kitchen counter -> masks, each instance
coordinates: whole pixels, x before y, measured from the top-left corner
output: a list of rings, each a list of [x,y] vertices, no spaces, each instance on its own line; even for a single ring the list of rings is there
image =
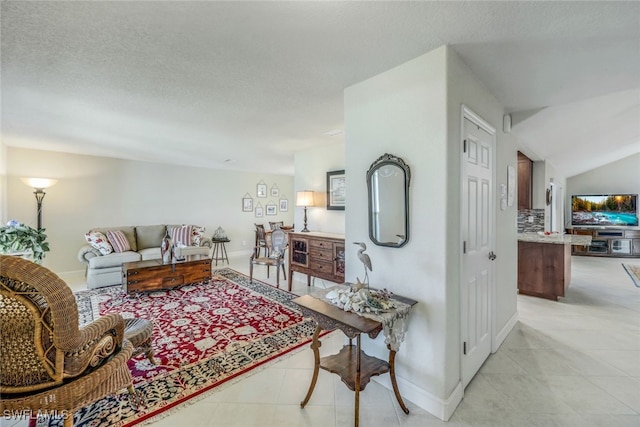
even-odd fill
[[[561,234],[541,235],[537,233],[518,233],[518,241],[523,242],[543,243],[560,244],[564,244],[586,246],[590,245],[592,237],[587,235],[567,234]]]

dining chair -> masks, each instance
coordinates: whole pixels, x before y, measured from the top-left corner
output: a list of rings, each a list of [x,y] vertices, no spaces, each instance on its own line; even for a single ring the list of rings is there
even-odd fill
[[[269,248],[267,244],[266,232],[265,228],[263,224],[255,224],[256,229],[255,234],[255,244],[254,253],[259,257],[261,248],[264,252],[264,256],[268,256],[269,252]]]
[[[259,257],[259,247],[256,246],[255,250],[250,259],[250,281],[253,282],[253,273],[254,265],[267,265],[267,277],[269,277],[269,273],[270,267],[276,267],[276,284],[279,289],[280,271],[281,267],[285,281],[286,280],[285,261],[285,254],[288,242],[287,234],[283,230],[277,229],[271,232],[271,244],[267,255],[263,257]]]
[[[284,223],[283,221],[279,221],[275,222],[270,221],[269,223],[271,231],[272,230],[273,232],[273,230],[281,228],[283,225],[284,227]]]

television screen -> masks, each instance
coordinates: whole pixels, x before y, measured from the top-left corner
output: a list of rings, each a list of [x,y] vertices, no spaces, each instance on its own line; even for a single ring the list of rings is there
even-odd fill
[[[613,194],[609,195],[572,195],[572,225],[577,226],[638,226],[637,195],[631,194]]]

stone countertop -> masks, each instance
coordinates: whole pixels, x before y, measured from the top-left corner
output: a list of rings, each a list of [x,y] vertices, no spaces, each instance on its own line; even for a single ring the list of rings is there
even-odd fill
[[[587,246],[591,244],[592,237],[583,235],[563,234],[541,235],[537,233],[518,233],[518,241],[541,243],[561,244],[582,245]]]

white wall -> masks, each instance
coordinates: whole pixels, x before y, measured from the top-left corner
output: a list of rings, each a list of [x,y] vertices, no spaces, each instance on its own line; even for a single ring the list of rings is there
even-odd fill
[[[369,276],[371,286],[390,290],[418,301],[411,314],[408,334],[396,360],[397,374],[404,397],[434,413],[429,396],[436,400],[445,398],[445,386],[446,296],[446,190],[447,162],[446,145],[447,141],[446,80],[445,49],[439,49],[351,87],[345,90],[346,174],[349,187],[346,221],[346,240],[369,242],[367,252],[372,260],[373,270]],[[402,249],[374,246],[368,238],[366,173],[371,163],[386,152],[402,158],[410,167],[412,178],[409,191],[410,203],[410,240]],[[363,274],[362,266],[356,257],[356,251],[347,249],[346,280],[353,281]],[[384,358],[386,353],[382,339],[378,338],[375,343],[365,339],[363,343],[368,353]]]
[[[308,227],[309,231],[318,231],[332,233],[345,234],[345,210],[326,210],[326,172],[345,169],[345,141],[341,139],[337,142],[297,152],[295,156],[295,169],[296,173],[294,186],[296,191],[310,190],[314,191],[315,206],[307,209]],[[295,206],[295,195],[292,204],[295,210],[295,231],[303,229],[303,208]],[[347,200],[350,192],[348,180],[346,184]]]
[[[583,194],[636,193],[640,193],[640,152],[622,159],[575,176],[567,178],[567,194],[569,203],[572,194]]]
[[[460,110],[463,103],[496,129],[495,176],[493,192],[495,199],[495,246],[492,251],[498,256],[494,262],[495,300],[494,334],[492,352],[495,352],[517,321],[517,193],[513,205],[501,210],[499,206],[500,195],[498,190],[501,184],[507,185],[507,170],[509,165],[517,169],[517,141],[513,135],[504,133],[502,129],[504,109],[482,82],[478,80],[453,50],[448,49],[448,150],[449,172],[447,176],[448,195],[456,195],[448,198],[448,216],[451,220],[448,224],[448,284],[453,286],[447,286],[449,305],[449,323],[459,331],[460,310],[459,277],[461,257],[460,216],[460,175],[461,159]],[[460,379],[459,363],[454,363],[462,353],[460,336],[454,336],[453,331],[448,331],[447,378],[447,393],[454,393]]]
[[[249,254],[254,244],[254,223],[263,223],[268,226],[268,221],[284,221],[287,225],[293,222],[295,208],[292,176],[236,172],[89,156],[23,149],[8,147],[8,175],[7,184],[8,218],[36,226],[36,202],[31,190],[19,178],[32,176],[58,178],[59,182],[48,190],[43,202],[42,220],[51,248],[43,264],[57,273],[82,270],[85,266],[77,260],[77,251],[84,242],[84,233],[92,227],[125,225],[174,224],[182,223],[203,225],[207,228],[206,235],[210,238],[217,226],[222,226],[231,240],[227,245],[228,254],[244,253]],[[277,204],[279,198],[288,198],[289,209],[274,216],[255,217],[253,212],[242,212],[242,197],[249,192],[255,204],[259,201],[264,208],[270,200]],[[263,179],[270,190],[275,183],[280,191],[280,197],[256,198],[256,184]]]
[[[406,398],[441,418],[447,419],[460,400],[460,316],[459,279],[460,257],[460,110],[463,103],[497,127],[502,121],[502,108],[449,47],[442,47],[345,90],[346,176],[349,188],[346,216],[346,241],[368,241],[366,172],[372,162],[384,153],[391,153],[404,159],[411,168],[410,207],[410,241],[402,249],[368,245],[367,251],[373,262],[373,270],[370,274],[371,286],[386,288],[419,301],[411,314],[409,332],[396,360],[401,391]],[[497,215],[498,292],[505,294],[497,296],[497,331],[502,331],[513,320],[516,310],[516,243],[515,229],[516,205]],[[516,166],[516,150],[511,137],[498,136],[497,160],[498,182],[506,182],[507,163]],[[346,280],[353,280],[363,272],[354,250],[347,250]],[[386,358],[386,350],[382,338],[363,341],[368,353]]]

